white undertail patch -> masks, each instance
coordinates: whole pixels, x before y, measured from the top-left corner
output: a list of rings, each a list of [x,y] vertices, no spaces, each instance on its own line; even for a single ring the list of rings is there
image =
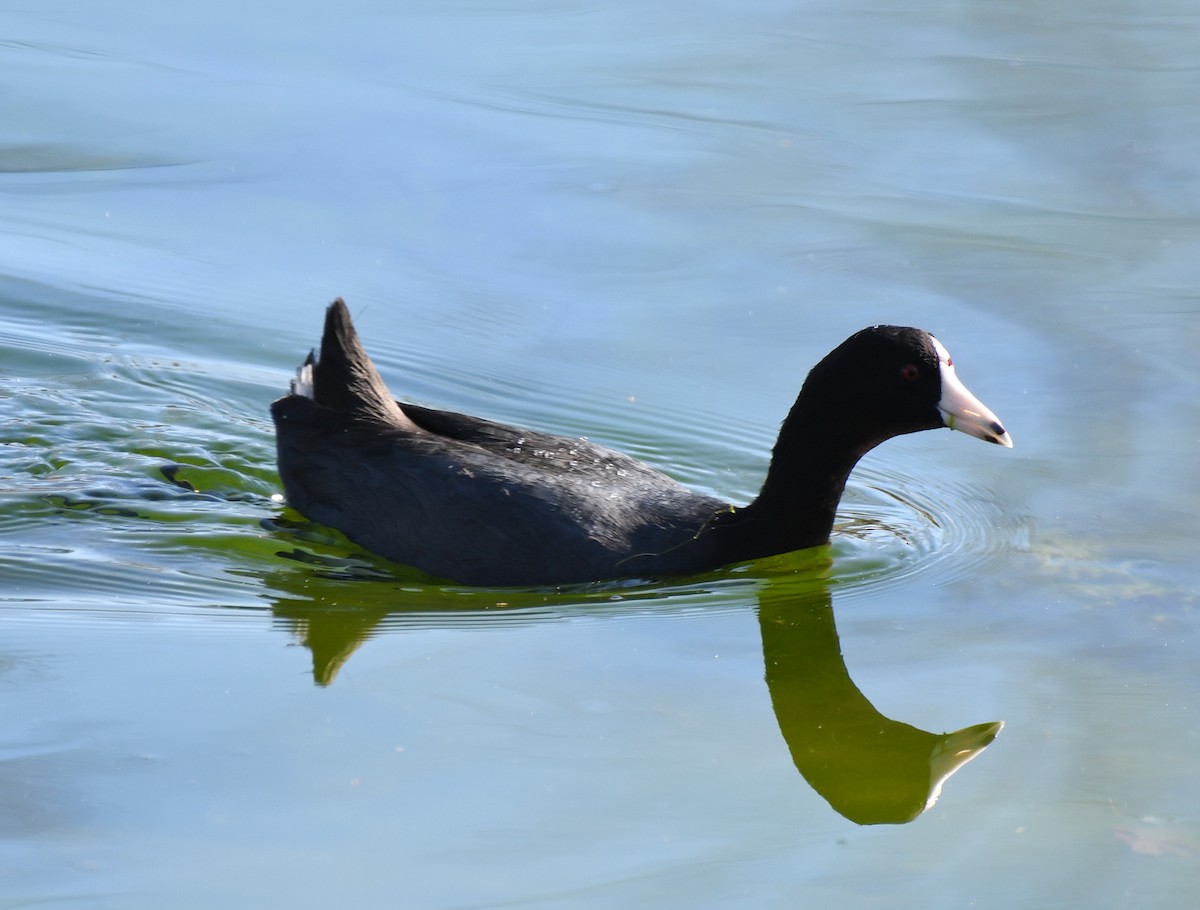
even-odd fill
[[[295,377],[290,383],[290,391],[292,395],[304,397],[315,401],[314,378],[314,368],[315,362],[311,352],[309,356],[299,368]]]

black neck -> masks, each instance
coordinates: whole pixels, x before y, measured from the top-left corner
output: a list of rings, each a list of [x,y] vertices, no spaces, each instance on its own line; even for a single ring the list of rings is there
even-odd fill
[[[839,503],[849,475],[861,457],[882,440],[856,437],[834,408],[813,407],[802,393],[785,421],[775,446],[767,476],[758,496],[749,505],[720,517],[714,528],[723,539],[722,546],[736,549],[738,560],[759,558],[825,544],[829,540]]]

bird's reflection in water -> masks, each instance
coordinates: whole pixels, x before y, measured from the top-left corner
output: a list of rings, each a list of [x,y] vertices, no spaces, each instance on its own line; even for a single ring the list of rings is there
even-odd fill
[[[903,823],[911,821],[935,804],[945,779],[981,752],[997,737],[1003,722],[982,723],[940,735],[883,716],[852,682],[842,656],[828,589],[790,597],[777,586],[764,585],[759,592],[759,615],[767,683],[775,715],[796,767],[814,789],[839,813],[858,824]]]
[[[1004,726],[1001,722],[982,723],[947,733],[931,733],[881,715],[851,680],[843,659],[827,581],[809,574],[804,578],[759,579],[756,590],[767,686],[779,727],[800,775],[839,813],[859,825],[911,822],[935,803],[947,778],[984,750]],[[340,668],[381,625],[394,619],[419,616],[421,626],[452,625],[464,619],[502,622],[519,610],[526,622],[535,619],[538,607],[578,602],[541,594],[512,592],[511,598],[497,605],[495,592],[460,590],[458,606],[439,589],[437,597],[410,596],[389,584],[350,584],[340,604],[323,603],[301,597],[279,599],[274,612],[312,653],[314,680],[323,687],[332,684]],[[610,592],[585,597],[599,604],[610,600]],[[622,597],[632,601],[643,595],[625,590]],[[563,611],[552,606],[546,613],[561,618]]]

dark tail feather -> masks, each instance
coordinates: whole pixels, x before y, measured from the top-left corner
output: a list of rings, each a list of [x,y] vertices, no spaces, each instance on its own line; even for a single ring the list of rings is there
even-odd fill
[[[415,428],[391,396],[383,380],[362,346],[345,303],[339,297],[328,307],[319,356],[312,368],[312,383],[311,396],[319,405],[363,419]]]

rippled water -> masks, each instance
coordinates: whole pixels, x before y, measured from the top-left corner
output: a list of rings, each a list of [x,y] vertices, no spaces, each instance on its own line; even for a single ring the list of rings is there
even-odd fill
[[[310,906],[465,907],[1192,906],[1200,859],[1200,802],[1196,798],[1199,381],[1197,21],[1186,5],[867,8],[785,4],[513,4],[159,7],[128,0],[104,8],[7,11],[0,53],[19,92],[0,126],[0,678],[8,721],[0,741],[0,904],[13,907]],[[948,345],[966,383],[1006,421],[1017,447],[1005,452],[953,433],[925,433],[881,446],[853,474],[832,546],[657,587],[627,582],[521,592],[435,585],[280,507],[268,408],[317,336],[325,303],[346,296],[370,351],[399,396],[617,446],[708,492],[740,503],[755,495],[777,427],[810,365],[853,330],[879,320],[924,325]]]

